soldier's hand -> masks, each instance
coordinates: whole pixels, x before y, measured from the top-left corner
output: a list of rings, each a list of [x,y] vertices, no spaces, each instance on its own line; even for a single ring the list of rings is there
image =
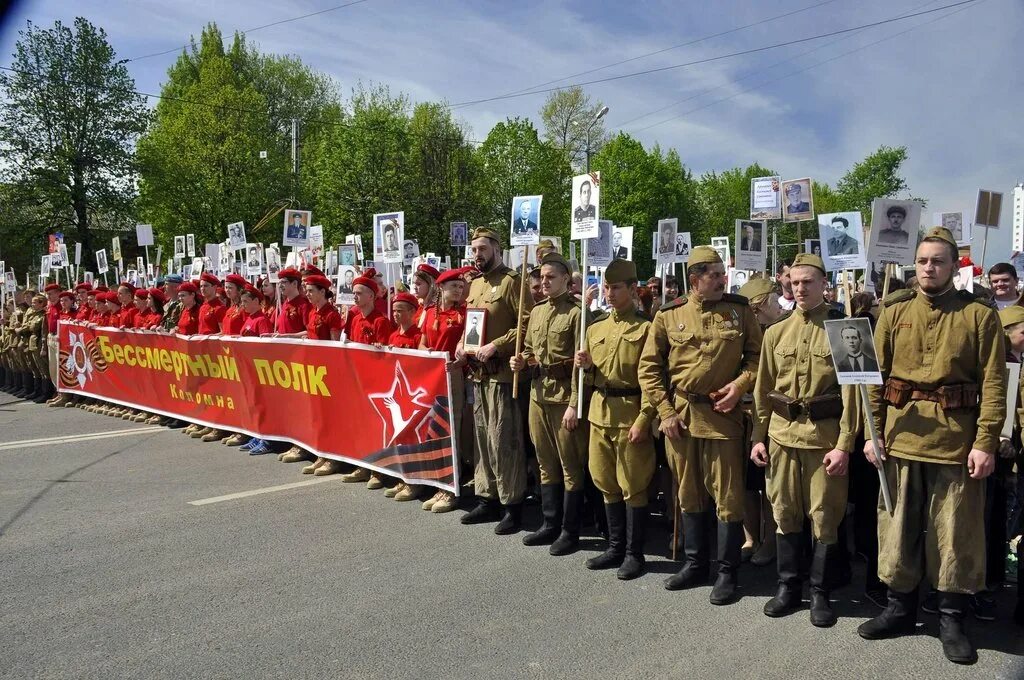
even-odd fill
[[[839,449],[833,449],[822,458],[826,473],[830,476],[843,476],[847,474],[849,461],[849,454]]]
[[[574,363],[577,368],[588,369],[593,365],[592,359],[588,351],[580,350],[576,352],[574,359]]]
[[[678,415],[673,415],[666,419],[662,420],[659,428],[662,433],[673,439],[678,439],[682,437],[686,429]]]
[[[642,443],[648,440],[649,435],[646,427],[640,427],[635,424],[630,429],[628,433],[628,442],[635,444]]]
[[[879,448],[877,457],[876,454],[874,443],[870,438],[865,443],[863,451],[866,459],[877,468],[881,470],[881,463],[879,459],[884,460],[885,458],[884,444]]]
[[[563,428],[570,432],[574,431],[578,425],[578,419],[576,411],[573,406],[568,406],[563,414],[562,423]]]
[[[459,345],[456,349],[455,354],[455,362],[459,364],[465,364],[467,356],[463,347],[464,346]]]
[[[758,442],[751,448],[750,458],[758,467],[766,467],[769,461],[767,449],[763,443]]]
[[[476,350],[475,354],[477,359],[482,362],[485,362],[491,359],[496,353],[496,349],[493,343],[489,343]]]
[[[512,371],[517,372],[521,370],[525,365],[525,361],[521,354],[511,356],[509,361],[510,365]]]
[[[978,480],[983,479],[991,475],[995,468],[996,456],[977,449],[972,449],[969,454],[967,464],[969,473],[972,478]]]
[[[730,383],[709,395],[714,401],[714,410],[723,413],[729,413],[736,407],[742,395],[739,389],[734,383]]]

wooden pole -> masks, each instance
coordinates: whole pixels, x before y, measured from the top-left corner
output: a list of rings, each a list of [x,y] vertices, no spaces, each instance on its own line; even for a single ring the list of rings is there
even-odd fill
[[[888,295],[889,293],[890,277],[890,270],[891,264],[886,263],[883,268],[883,290],[882,297],[883,301]]]
[[[523,307],[525,302],[526,284],[528,273],[528,265],[527,261],[528,253],[528,247],[523,245],[521,281],[518,310],[517,310],[515,355],[518,357],[521,353],[523,336],[521,327],[522,323]],[[518,394],[519,376],[522,371],[516,371],[513,376],[513,386],[512,395],[514,399],[518,398]]]
[[[981,267],[984,272],[985,268],[985,264],[984,264],[987,248],[987,239],[989,231],[989,227],[985,225],[985,229],[983,239],[983,245],[982,252],[981,261],[977,263],[979,267]]]
[[[875,448],[876,458],[878,462],[877,469],[880,481],[880,488],[886,510],[889,514],[893,515],[893,504],[887,478],[884,469],[884,457],[882,453],[882,443],[877,432],[869,403],[867,385],[862,384],[858,386],[868,432]]]
[[[581,269],[583,280],[583,297],[579,329],[578,348],[581,352],[585,348],[586,326],[586,319],[588,310],[587,297],[589,280],[587,263],[588,251],[587,245],[588,239],[581,239]],[[584,391],[584,370],[576,369],[578,374],[577,377],[578,384],[577,385],[578,394],[577,405],[577,417],[583,417]],[[522,298],[520,301],[520,308],[522,305]]]

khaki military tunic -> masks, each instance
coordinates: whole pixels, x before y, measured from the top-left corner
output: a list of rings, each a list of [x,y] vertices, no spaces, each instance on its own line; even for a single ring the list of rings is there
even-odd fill
[[[22,340],[22,352],[28,369],[38,378],[44,377],[47,373],[41,354],[41,348],[45,342],[45,312],[30,307],[25,313],[19,332]]]
[[[517,326],[521,279],[519,273],[505,266],[501,265],[472,281],[466,303],[468,309],[483,309],[487,311],[482,346],[493,342],[496,349],[495,356],[485,364],[470,361],[471,375],[474,382],[474,427],[476,446],[474,485],[476,496],[486,499],[499,499],[503,505],[520,504],[526,488],[526,467],[521,410],[518,401],[512,398],[512,373],[508,360],[514,354],[517,342]],[[523,329],[527,326],[533,301],[528,293],[524,296]]]
[[[727,414],[714,411],[710,394],[733,382],[743,395],[753,389],[761,348],[762,332],[744,297],[727,294],[717,301],[702,300],[695,292],[662,307],[654,320],[639,366],[639,378],[645,395],[663,420],[677,415],[686,431],[680,439],[666,438],[666,452],[670,468],[678,483],[679,504],[684,513],[698,513],[708,510],[713,497],[721,521],[738,522],[743,520],[744,480],[746,464],[744,417],[739,405]]]
[[[640,354],[652,323],[633,309],[622,313],[613,311],[587,328],[585,350],[590,354],[593,364],[589,371],[594,390],[589,410],[591,429],[589,452],[589,469],[595,485],[602,493],[606,504],[624,501],[631,507],[645,507],[648,501],[647,491],[655,469],[655,450],[650,436],[642,443],[629,443],[628,436],[629,429],[635,426],[649,432],[655,411],[641,391],[637,376]]]
[[[929,391],[945,385],[972,383],[979,387],[980,404],[976,407],[944,411],[937,402],[912,399],[900,409],[882,400],[882,388],[869,388],[872,411],[889,456],[885,468],[895,507],[891,518],[879,499],[879,578],[900,593],[914,590],[926,573],[931,584],[942,592],[973,593],[985,588],[985,480],[970,479],[966,463],[971,448],[995,454],[1005,414],[1006,369],[1004,335],[996,312],[966,293],[952,290],[933,298],[910,291],[900,291],[885,299],[874,336],[882,378],[895,378],[912,383],[918,390]]]
[[[583,489],[586,471],[588,427],[583,413],[578,414],[578,426],[571,433],[562,426],[562,419],[568,406],[577,407],[578,372],[572,368],[574,354],[578,346],[581,311],[580,302],[566,292],[557,297],[547,299],[532,310],[523,345],[523,356],[529,363],[536,363],[540,373],[532,381],[531,396],[528,419],[530,434],[536,450],[542,485],[563,484],[568,491]]]
[[[822,458],[835,447],[852,455],[860,420],[856,392],[852,386],[840,388],[824,325],[825,319],[839,319],[844,316],[823,302],[814,309],[805,311],[798,307],[787,319],[771,327],[765,333],[754,396],[754,418],[753,443],[768,443],[769,463],[766,479],[766,488],[780,533],[801,533],[805,516],[811,520],[814,537],[822,544],[835,544],[837,527],[845,514],[848,495],[848,475],[828,476]],[[842,394],[843,410],[841,417],[812,421],[805,412],[792,422],[773,412],[768,393],[774,390],[798,400],[829,394]]]

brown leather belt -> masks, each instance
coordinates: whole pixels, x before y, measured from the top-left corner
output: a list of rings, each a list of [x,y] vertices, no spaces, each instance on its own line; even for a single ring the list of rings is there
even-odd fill
[[[595,386],[594,390],[606,397],[624,397],[641,396],[641,388],[631,388],[599,387]]]

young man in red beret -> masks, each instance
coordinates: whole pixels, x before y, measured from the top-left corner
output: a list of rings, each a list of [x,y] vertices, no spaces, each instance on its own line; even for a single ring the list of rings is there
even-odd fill
[[[80,283],[74,287],[77,297],[77,311],[75,320],[82,322],[89,321],[94,310],[94,305],[90,303],[90,296],[94,297],[92,287],[89,283]]]
[[[221,335],[228,336],[239,336],[245,323],[246,314],[240,303],[240,296],[243,289],[249,284],[244,278],[236,274],[232,273],[226,276],[223,283],[223,290],[228,303],[221,325]],[[222,441],[225,445],[231,447],[248,444],[251,440],[249,436],[242,433],[234,433]]]
[[[203,335],[218,335],[221,331],[221,326],[227,309],[223,302],[219,299],[217,293],[220,281],[217,277],[205,271],[200,277],[199,292],[203,300],[198,313],[198,334]],[[190,433],[190,437],[206,442],[219,441],[229,436],[228,432],[216,428],[204,427]]]
[[[140,311],[134,306],[134,295],[136,290],[134,286],[127,282],[122,282],[117,289],[116,295],[120,308],[119,316],[113,323],[120,328],[133,328],[136,317]]]
[[[274,330],[273,337],[299,337],[305,332],[312,310],[309,300],[304,296],[301,283],[302,275],[296,268],[284,268],[278,273],[279,281],[280,304],[274,318]],[[298,446],[293,446],[285,452],[279,455],[279,460],[288,463],[310,460],[312,455]]]

